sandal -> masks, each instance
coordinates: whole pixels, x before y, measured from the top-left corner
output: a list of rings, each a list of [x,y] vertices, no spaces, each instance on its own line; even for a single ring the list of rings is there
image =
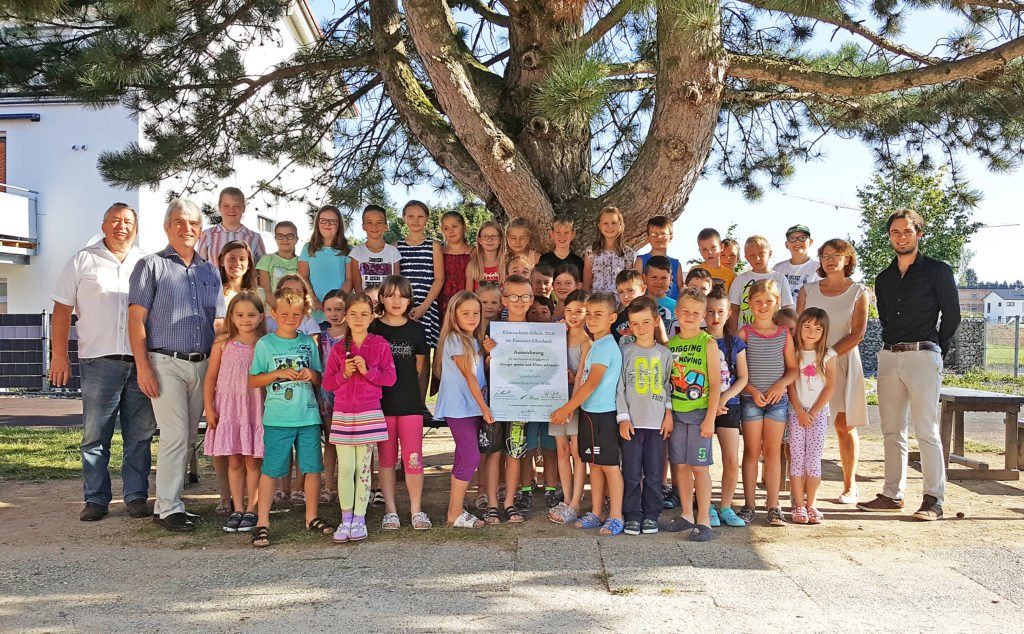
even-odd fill
[[[383,516],[381,528],[385,530],[398,530],[401,528],[400,519],[397,513],[387,513]]]
[[[215,513],[220,514],[231,514],[233,510],[233,505],[231,499],[221,499],[215,509]]]
[[[329,535],[333,533],[336,527],[328,523],[320,517],[317,517],[308,523],[306,527],[308,531],[318,533],[325,535]]]
[[[807,524],[809,520],[808,512],[806,508],[802,506],[793,509],[791,514],[792,522],[796,524]]]
[[[374,489],[372,499],[371,505],[376,507],[385,505],[385,499],[381,489]]]
[[[769,526],[778,527],[786,526],[786,524],[780,507],[775,507],[768,510],[767,518]]]
[[[454,528],[473,529],[482,528],[487,525],[481,520],[467,511],[463,511],[453,523],[449,524],[449,528]]]
[[[270,534],[269,527],[263,526],[258,526],[253,533],[251,539],[252,546],[258,548],[264,548],[270,545],[270,539],[269,541]]]
[[[500,514],[498,508],[494,507],[488,507],[483,516],[484,521],[489,525],[497,525],[501,523]]]
[[[509,523],[521,523],[525,521],[525,518],[519,510],[513,505],[505,508],[504,511],[505,521]]]
[[[602,525],[599,532],[599,535],[606,536],[613,536],[621,534],[625,528],[622,520],[615,518],[608,518]]]
[[[322,488],[318,499],[320,504],[328,504],[332,502],[332,496],[331,491],[327,488]]]
[[[548,516],[549,521],[564,525],[573,523],[577,518],[577,513],[571,506],[563,502],[557,505],[549,511]]]
[[[575,521],[574,527],[580,529],[589,529],[598,528],[602,525],[602,521],[597,515],[592,512],[589,512]]]
[[[303,506],[306,504],[306,500],[304,492],[300,490],[296,490],[291,493],[290,497],[290,501],[292,506]]]
[[[475,500],[474,504],[477,510],[484,511],[488,509],[489,501],[487,494],[480,494]]]
[[[808,518],[808,523],[814,525],[820,524],[824,518],[824,514],[816,508],[812,507],[807,510]]]
[[[676,532],[691,531],[695,526],[694,524],[680,515],[673,518],[665,525],[665,530],[669,532]]]
[[[412,515],[411,520],[412,525],[415,530],[428,530],[432,528],[432,523],[428,515],[422,511]]]

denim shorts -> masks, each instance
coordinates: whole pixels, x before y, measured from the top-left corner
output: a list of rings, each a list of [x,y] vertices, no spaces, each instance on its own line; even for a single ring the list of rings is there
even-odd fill
[[[322,433],[320,425],[307,425],[296,427],[264,426],[264,459],[261,470],[263,475],[274,478],[280,478],[288,475],[292,446],[296,448],[296,461],[300,474],[321,473],[324,469],[322,457],[321,442]]]
[[[779,402],[763,407],[757,406],[753,401],[752,397],[745,394],[741,394],[741,417],[744,422],[766,419],[784,423],[788,422],[788,413],[789,403],[788,396],[784,394]]]

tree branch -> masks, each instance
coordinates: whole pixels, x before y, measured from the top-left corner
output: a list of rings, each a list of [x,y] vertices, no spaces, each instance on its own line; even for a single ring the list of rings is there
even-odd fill
[[[608,76],[617,76],[643,74],[655,74],[657,70],[654,64],[644,61],[629,62],[610,64],[606,66]]]
[[[728,75],[736,78],[781,84],[800,90],[838,96],[859,97],[973,78],[985,73],[1005,67],[1009,62],[1024,57],[1024,37],[1020,37],[993,49],[960,59],[915,69],[891,72],[872,76],[858,76],[838,75],[814,70],[793,62],[734,53],[729,54]]]
[[[497,12],[487,6],[480,0],[456,0],[451,3],[452,6],[461,6],[471,10],[487,21],[499,26],[505,27],[509,27],[509,16]]]
[[[633,7],[635,0],[620,0],[608,13],[603,16],[587,31],[580,36],[578,40],[583,45],[588,48],[592,46],[598,42],[628,14]]]
[[[1017,0],[958,0],[955,4],[966,6],[980,6],[1008,11],[1016,13],[1024,12],[1024,3]]]

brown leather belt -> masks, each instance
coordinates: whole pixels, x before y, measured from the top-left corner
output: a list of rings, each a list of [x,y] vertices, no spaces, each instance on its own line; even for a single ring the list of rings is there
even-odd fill
[[[883,344],[883,350],[895,352],[926,351],[941,352],[940,346],[931,341],[924,341],[920,342],[905,343],[889,344]]]

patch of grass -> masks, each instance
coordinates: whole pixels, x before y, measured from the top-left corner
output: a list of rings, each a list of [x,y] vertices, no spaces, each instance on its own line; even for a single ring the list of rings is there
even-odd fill
[[[1017,395],[1024,395],[1024,375],[1015,379],[1011,374],[979,369],[975,369],[963,374],[946,374],[943,378],[943,386],[958,387],[999,392]]]
[[[628,586],[621,587],[615,588],[610,591],[612,595],[628,595],[636,593],[636,588]]]
[[[1005,455],[1005,448],[999,445],[974,441],[965,438],[964,443],[964,451],[970,453],[984,453],[1001,455]]]
[[[51,429],[0,426],[0,478],[16,480],[79,479],[82,473],[80,446],[82,438],[82,429],[78,427]],[[119,472],[121,466],[122,444],[119,432],[115,431],[112,443],[109,469],[113,472]]]

